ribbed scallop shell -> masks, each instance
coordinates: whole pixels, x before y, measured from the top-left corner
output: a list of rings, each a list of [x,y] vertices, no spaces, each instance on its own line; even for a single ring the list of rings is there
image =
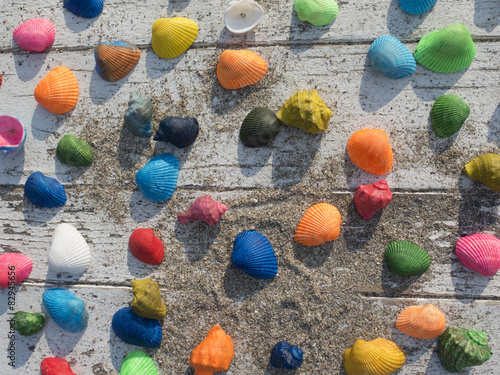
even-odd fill
[[[138,186],[144,196],[148,199],[155,202],[163,202],[169,199],[172,195],[176,187],[179,171],[179,162],[176,156],[168,153],[166,154],[161,154],[154,157],[141,169],[136,174],[135,179]]]
[[[162,58],[174,58],[185,52],[194,42],[198,34],[198,25],[192,20],[182,17],[176,17],[172,18],[162,18],[155,21],[152,27],[152,48],[157,55]]]
[[[76,275],[84,273],[90,265],[91,256],[89,247],[82,235],[71,224],[61,223],[56,226],[48,256],[48,264],[50,269],[55,272],[64,272]]]
[[[127,355],[122,363],[119,375],[157,375],[159,374],[156,366],[152,359],[145,353],[141,351],[133,351]]]
[[[294,8],[300,20],[309,22],[315,26],[324,26],[333,22],[337,17],[339,10],[337,3],[333,0],[295,0],[294,4]]]
[[[414,15],[420,15],[425,13],[431,9],[435,4],[438,0],[399,0],[399,4],[402,9],[407,13]]]
[[[128,103],[129,107],[124,116],[125,124],[130,131],[136,135],[146,137],[150,135],[153,127],[152,120],[153,108],[151,100],[132,92]]]
[[[422,248],[408,241],[394,241],[388,245],[385,251],[384,255],[386,262],[394,274],[402,276],[417,275],[423,274],[429,267],[431,263],[431,258]]]
[[[21,254],[13,253],[4,253],[0,255],[0,288],[5,289],[11,286],[18,284],[22,282],[29,277],[33,266],[31,259]]]
[[[34,96],[37,102],[51,112],[58,114],[63,114],[71,111],[77,104],[79,93],[78,83],[74,74],[67,68],[63,66],[59,66],[50,71],[37,85],[34,92]]]
[[[251,276],[260,279],[269,279],[276,276],[278,269],[278,262],[271,244],[265,236],[256,231],[244,231],[237,236],[235,240],[231,259],[234,266],[244,271]]]
[[[26,138],[26,129],[18,118],[11,116],[5,115],[0,117],[0,152],[7,156],[12,156],[21,150],[25,142]]]
[[[148,319],[137,316],[130,308],[125,307],[115,313],[112,319],[112,328],[114,332],[120,339],[129,344],[149,348],[155,348],[160,346],[162,338],[162,330],[160,322],[154,319]]]
[[[226,50],[221,54],[216,73],[221,86],[226,89],[236,89],[255,84],[261,80],[265,75],[267,71],[267,62],[256,53],[248,50]]]
[[[97,73],[105,80],[113,82],[121,79],[128,75],[132,71],[139,61],[141,54],[140,50],[134,45],[125,41],[116,41],[111,43],[100,43],[95,50],[96,68]]]
[[[329,241],[337,239],[340,233],[341,215],[336,207],[328,203],[318,203],[307,209],[298,225],[294,235],[294,241],[299,244],[305,246],[317,246]]]
[[[93,18],[98,16],[103,10],[104,0],[64,0],[64,6],[67,10],[76,15],[83,18]]]
[[[14,314],[15,326],[16,332],[23,336],[29,336],[34,335],[38,333],[42,330],[45,325],[46,321],[44,313],[32,313],[19,311]]]
[[[287,370],[293,370],[297,369],[302,365],[303,361],[303,351],[296,346],[292,345],[285,341],[283,341],[276,344],[273,349],[271,353],[271,357],[270,361],[272,366],[278,368],[283,368]]]
[[[234,349],[231,337],[225,333],[219,325],[215,325],[208,333],[206,338],[192,351],[188,362],[195,370],[195,375],[213,375],[214,372],[227,371],[234,356]]]
[[[45,291],[42,298],[45,307],[52,320],[62,328],[67,331],[74,333],[79,332],[86,328],[87,326],[89,316],[83,300],[77,298],[73,292],[60,288],[53,288]]]
[[[281,125],[274,112],[266,108],[257,107],[250,111],[245,118],[241,126],[239,136],[242,143],[248,147],[260,147],[268,145],[280,131]]]
[[[160,265],[164,256],[164,247],[162,241],[154,235],[153,230],[145,228],[137,228],[132,234],[129,239],[129,248],[134,257],[147,264],[154,265]]]
[[[69,363],[65,359],[61,358],[52,357],[48,357],[43,359],[40,366],[41,374],[44,375],[76,375],[71,369]]]
[[[370,60],[372,69],[377,72],[379,72],[390,78],[401,79],[413,75],[416,69],[416,62],[410,51],[397,39],[392,36],[386,35],[377,38],[371,45],[368,54]]]
[[[46,19],[40,18],[26,21],[14,29],[13,36],[14,41],[23,49],[27,51],[36,51],[40,52],[43,51],[54,42],[55,36],[55,29],[52,23]]]
[[[64,164],[72,166],[87,166],[91,165],[94,158],[93,152],[90,146],[87,141],[77,138],[70,134],[67,134],[61,138],[57,146],[56,151],[56,155],[59,161]]]
[[[231,4],[226,10],[224,14],[224,21],[227,29],[232,33],[239,34],[247,32],[251,30],[261,21],[263,14],[263,8],[253,0],[240,0],[229,3]]]
[[[160,123],[158,130],[152,140],[167,142],[165,143],[171,143],[179,148],[184,148],[193,144],[198,136],[199,132],[199,124],[195,117],[189,117],[185,118],[181,117],[165,117]]]
[[[438,98],[431,109],[430,118],[433,130],[438,137],[443,138],[451,136],[460,130],[463,124],[470,114],[470,108],[464,101],[457,96],[450,94],[446,94]]]
[[[396,328],[402,332],[410,336],[421,339],[432,339],[437,337],[442,334],[445,329],[446,319],[444,316],[434,305],[429,304],[424,306],[412,306],[402,311],[399,315],[396,322]]]
[[[494,276],[500,268],[500,239],[488,234],[473,234],[459,239],[456,245],[455,251],[457,256],[463,265],[470,269],[474,270],[486,277]]]
[[[494,154],[490,153],[475,158],[465,165],[464,171],[467,176],[474,180],[480,181],[490,188],[495,191],[500,191],[500,154]]]
[[[386,132],[380,129],[362,129],[354,133],[349,139],[347,145],[347,152],[352,162],[361,169],[369,173],[377,175],[386,175],[391,171],[393,164],[393,153]]]
[[[40,207],[50,208],[62,206],[66,203],[66,196],[64,188],[61,183],[54,178],[44,176],[43,173],[38,171],[31,174],[25,182],[24,191],[25,197],[33,204]]]
[[[157,283],[151,279],[139,280],[135,278],[132,282],[133,289],[132,292],[134,296],[133,302],[130,304],[130,308],[140,317],[151,319],[163,319],[166,315],[166,307],[162,301],[159,287]]]

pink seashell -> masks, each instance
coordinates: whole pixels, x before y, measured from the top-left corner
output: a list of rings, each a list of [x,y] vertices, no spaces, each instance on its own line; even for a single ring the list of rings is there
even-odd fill
[[[470,269],[477,271],[484,276],[489,277],[495,275],[500,268],[500,239],[488,234],[473,234],[460,238],[457,243],[455,250],[457,256],[463,265]]]
[[[386,180],[381,180],[370,185],[359,185],[354,196],[354,202],[357,210],[364,219],[370,219],[379,210],[387,206],[390,202],[392,198],[392,192],[390,191]]]
[[[34,19],[26,21],[13,30],[13,39],[21,48],[27,51],[36,51],[40,52],[53,43],[55,38],[55,30],[53,24],[47,19],[39,18],[41,19]]]
[[[31,259],[26,256],[20,254],[14,253],[5,253],[0,255],[0,288],[5,289],[13,285],[12,282],[18,284],[24,281],[30,275],[33,265]]]
[[[188,210],[178,215],[178,219],[181,223],[185,223],[199,220],[204,222],[210,225],[213,225],[218,222],[227,209],[227,206],[218,202],[215,202],[208,194],[195,200]]]

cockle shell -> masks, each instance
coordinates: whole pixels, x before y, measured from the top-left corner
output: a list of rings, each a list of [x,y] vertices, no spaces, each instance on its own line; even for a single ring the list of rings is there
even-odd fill
[[[464,171],[467,176],[474,180],[480,181],[490,188],[495,191],[500,191],[500,154],[494,154],[490,153],[475,158],[465,165]]]
[[[134,68],[137,64],[140,58],[141,54],[140,50],[134,45],[125,41],[116,41],[111,43],[100,43],[95,50],[96,70],[97,72],[104,80],[114,82],[126,77]]]
[[[271,244],[265,236],[256,231],[244,231],[237,236],[234,242],[231,259],[234,266],[244,271],[251,276],[260,279],[270,279],[276,276],[278,269],[278,262]]]
[[[408,241],[393,241],[386,248],[384,255],[386,262],[394,274],[402,276],[417,275],[423,274],[429,267],[431,263],[431,258],[422,248]]]
[[[158,130],[152,140],[167,142],[165,143],[171,143],[177,147],[184,148],[193,144],[198,136],[199,132],[199,125],[197,120],[193,117],[181,118],[183,117],[167,117],[161,121]]]
[[[202,221],[210,225],[214,225],[215,223],[219,222],[222,216],[227,210],[227,206],[218,202],[214,201],[209,195],[205,195],[196,199],[194,203],[190,206],[188,210],[178,215],[177,218],[183,224],[188,222],[197,221]]]
[[[62,206],[66,203],[66,194],[64,188],[61,183],[54,178],[44,176],[43,173],[38,171],[31,174],[25,182],[24,191],[25,197],[33,204],[40,207],[50,208]]]
[[[354,203],[359,214],[365,219],[369,219],[375,215],[375,213],[388,205],[392,199],[392,193],[389,188],[386,180],[381,180],[368,185],[359,185],[355,194],[354,195]]]
[[[53,288],[45,291],[43,294],[42,300],[49,315],[55,323],[65,330],[74,333],[79,332],[86,328],[87,326],[89,316],[83,300],[77,298],[73,292],[60,288]]]
[[[234,355],[233,343],[231,337],[225,333],[219,325],[215,325],[208,333],[206,337],[192,352],[188,363],[195,369],[195,375],[213,375],[214,372],[226,371],[229,367]]]
[[[261,21],[263,14],[263,8],[253,0],[240,0],[238,1],[232,1],[224,14],[224,21],[227,29],[232,33],[239,34],[247,32],[251,30]]]
[[[182,17],[175,17],[173,18],[162,18],[155,21],[152,27],[152,48],[157,55],[162,58],[174,58],[181,55],[183,53],[193,44],[198,34],[198,25],[192,20]]]
[[[55,29],[52,23],[46,19],[40,18],[26,21],[14,29],[13,36],[14,41],[23,49],[27,51],[36,51],[40,52],[43,51],[54,42],[55,36]]]
[[[92,164],[94,157],[93,151],[87,141],[77,138],[70,134],[67,134],[61,138],[57,146],[56,151],[56,156],[61,163],[72,166],[88,166]]]
[[[156,366],[152,359],[145,353],[141,351],[133,351],[127,355],[122,363],[119,375],[157,375],[159,374]]]
[[[317,246],[329,241],[337,239],[340,233],[341,215],[336,207],[328,203],[318,203],[307,209],[298,225],[294,235],[294,241],[303,246]]]
[[[162,330],[160,322],[155,319],[148,319],[137,316],[130,308],[125,307],[115,313],[112,319],[112,328],[114,332],[120,339],[129,344],[149,348],[155,348],[160,346],[162,338]]]
[[[431,109],[430,116],[431,125],[436,135],[441,138],[449,137],[459,131],[463,124],[470,114],[470,108],[464,101],[457,96],[450,94],[446,94],[438,98]]]
[[[152,265],[160,265],[164,256],[164,247],[162,241],[156,237],[152,229],[142,228],[137,228],[132,234],[129,239],[129,248],[134,257],[143,262]]]
[[[0,288],[5,289],[9,287],[13,286],[22,282],[29,277],[33,266],[31,259],[21,254],[13,253],[4,253],[0,255]]]
[[[29,336],[34,335],[38,333],[42,330],[45,325],[46,321],[44,313],[32,313],[19,311],[14,314],[14,317],[16,330],[20,335],[25,336]]]
[[[294,4],[294,8],[300,20],[309,22],[315,26],[324,26],[333,22],[337,17],[339,10],[337,3],[333,0],[295,0]]]
[[[226,50],[221,54],[219,62],[217,66],[216,73],[221,86],[226,89],[236,89],[255,84],[261,80],[265,76],[268,66],[266,61],[256,53],[248,50]]]
[[[416,62],[410,51],[397,39],[392,36],[386,35],[377,38],[371,45],[369,49],[368,55],[370,59],[372,69],[376,72],[379,72],[390,78],[401,79],[413,75],[416,69]]]
[[[248,147],[258,147],[265,146],[271,142],[279,132],[281,127],[281,124],[274,112],[266,108],[259,108],[255,108],[248,113],[241,126],[239,136],[242,143]]]
[[[25,142],[26,138],[26,129],[18,118],[6,115],[0,117],[0,152],[7,156],[12,156],[21,150]]]
[[[386,132],[380,129],[362,129],[354,133],[349,139],[347,145],[347,152],[349,157],[354,164],[361,169],[369,173],[377,175],[386,175],[391,171],[393,164],[393,153]]]
[[[157,283],[151,279],[139,280],[135,278],[132,282],[133,289],[132,292],[134,296],[133,302],[129,305],[137,316],[149,319],[163,319],[166,315],[166,307],[162,301],[161,296],[160,289]]]
[[[461,263],[468,268],[476,271],[486,277],[490,277],[496,274],[500,268],[500,239],[488,234],[473,234],[459,239],[456,245],[455,252]]]
[[[56,225],[48,257],[48,264],[51,271],[58,272],[64,272],[76,275],[84,273],[90,265],[91,257],[89,246],[77,229],[70,224],[64,223]]]
[[[158,155],[149,160],[144,167],[137,172],[135,177],[136,183],[144,196],[148,199],[155,202],[163,202],[169,199],[173,194],[176,188],[179,171],[179,161],[175,155],[168,153]]]
[[[125,124],[132,133],[139,136],[148,137],[151,133],[153,125],[152,122],[153,107],[150,99],[141,96],[135,93],[131,93],[130,98],[128,103],[129,107],[126,112],[124,118]]]
[[[69,363],[65,359],[53,357],[47,357],[42,360],[40,367],[42,375],[76,375],[71,369]]]
[[[273,349],[271,353],[271,357],[270,361],[272,366],[278,368],[283,368],[287,370],[293,370],[297,369],[302,365],[303,359],[303,351],[296,346],[294,346],[285,341],[283,341],[276,344]]]
[[[64,6],[67,10],[76,15],[83,18],[93,18],[98,16],[103,10],[104,0],[64,0]]]
[[[423,339],[432,339],[437,337],[442,334],[445,329],[446,319],[444,316],[434,305],[429,304],[424,306],[412,306],[402,311],[399,315],[396,322],[396,328],[400,331],[412,337]]]
[[[435,4],[438,0],[399,0],[399,4],[402,9],[407,13],[414,15],[420,15],[425,13],[431,9]]]
[[[78,83],[74,74],[67,68],[63,66],[59,66],[50,71],[37,85],[34,92],[34,96],[37,102],[51,112],[58,114],[63,114],[71,111],[77,104],[79,93]]]

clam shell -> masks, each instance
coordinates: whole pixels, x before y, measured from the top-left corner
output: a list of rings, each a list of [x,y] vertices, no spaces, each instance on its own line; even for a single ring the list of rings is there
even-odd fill
[[[194,42],[198,34],[198,25],[192,20],[182,17],[176,17],[172,18],[162,18],[155,21],[152,27],[152,48],[157,55],[162,58],[174,58],[184,53]]]
[[[31,174],[25,182],[24,191],[25,197],[33,204],[40,207],[49,208],[63,206],[66,202],[66,196],[64,188],[61,183],[54,178],[44,176],[43,173],[38,171]]]
[[[79,93],[78,83],[74,74],[67,68],[63,66],[59,66],[52,70],[39,82],[34,91],[34,95],[37,102],[51,112],[58,114],[63,114],[71,111],[77,104]]]
[[[329,241],[337,239],[340,233],[341,215],[336,207],[328,203],[318,203],[307,209],[298,225],[294,235],[294,241],[303,246],[317,246]]]
[[[116,41],[111,43],[100,43],[95,50],[96,70],[97,72],[104,80],[114,82],[126,77],[134,68],[137,64],[140,58],[141,54],[140,50],[134,45],[125,41]]]
[[[179,171],[179,162],[176,156],[168,153],[166,154],[161,154],[154,157],[141,169],[137,172],[135,177],[136,183],[144,196],[148,199],[155,202],[163,202],[169,199],[172,195],[176,187]]]
[[[444,315],[433,305],[429,304],[424,306],[412,306],[402,311],[399,315],[396,322],[396,328],[400,331],[412,337],[423,339],[432,339],[437,337],[442,334],[445,329],[446,321]]]
[[[470,109],[468,105],[457,96],[450,94],[443,95],[437,99],[432,108],[430,114],[430,119],[433,130],[438,137],[443,138],[449,137],[459,131],[463,124],[470,114]]]
[[[202,221],[210,225],[213,225],[220,221],[221,217],[227,211],[227,206],[218,202],[214,201],[209,195],[205,195],[196,199],[193,203],[188,210],[178,215],[177,218],[183,224],[188,222],[197,221]]]
[[[112,328],[114,332],[120,339],[129,344],[135,345],[148,348],[155,348],[160,346],[162,338],[162,330],[160,322],[154,319],[148,319],[137,316],[130,308],[125,307],[115,313],[112,319]]]
[[[419,275],[427,271],[431,263],[431,258],[422,248],[408,241],[394,241],[388,245],[385,251],[384,255],[386,262],[394,274],[402,276]]]
[[[303,361],[303,351],[296,346],[294,346],[285,341],[283,341],[276,344],[273,349],[271,353],[271,357],[270,361],[272,366],[278,368],[283,368],[287,370],[293,370],[297,369],[302,365]]]
[[[197,120],[193,117],[181,118],[183,117],[165,117],[160,123],[159,128],[154,137],[153,140],[166,142],[167,143],[171,143],[179,148],[184,148],[192,145],[198,136],[199,132],[199,125]]]
[[[151,133],[153,125],[152,120],[153,108],[151,100],[150,100],[135,93],[131,93],[130,98],[128,103],[129,107],[124,115],[125,124],[130,131],[139,136],[148,137]]]
[[[135,230],[130,237],[128,245],[131,252],[138,260],[151,265],[160,265],[164,256],[164,247],[162,241],[154,235],[153,230],[145,228],[140,228]]]
[[[20,254],[14,253],[4,253],[0,255],[0,288],[5,289],[14,285],[22,282],[29,277],[33,266],[31,259],[26,256]]]
[[[476,271],[486,277],[490,277],[496,274],[500,268],[500,239],[488,234],[473,234],[459,239],[456,245],[455,252],[461,263],[468,268]]]
[[[87,141],[77,138],[70,134],[66,134],[68,135],[63,136],[59,142],[56,149],[56,156],[61,163],[72,166],[88,166],[92,164],[94,157],[93,151]]]
[[[231,3],[231,4],[226,10],[224,14],[224,22],[228,30],[233,33],[238,34],[247,32],[251,30],[261,21],[263,14],[263,8],[253,0],[240,0]]]
[[[15,326],[17,333],[23,336],[30,336],[34,335],[38,333],[42,330],[45,325],[46,321],[44,313],[32,313],[19,311],[14,314]]]
[[[256,53],[248,50],[226,50],[221,55],[216,71],[218,79],[222,87],[226,89],[236,89],[255,84],[261,80],[265,76],[268,67],[266,61]]]
[[[155,364],[151,358],[145,353],[141,351],[133,351],[127,355],[122,363],[119,375],[159,375],[157,368]]]
[[[324,26],[333,22],[337,17],[339,10],[337,3],[333,0],[295,0],[294,4],[294,8],[300,20],[309,22],[315,26]]]
[[[195,375],[211,375],[215,372],[226,371],[229,367],[234,355],[234,349],[231,337],[225,333],[219,325],[215,325],[208,333],[207,336],[192,352],[188,363],[195,369]]]
[[[266,108],[255,108],[248,113],[241,126],[239,136],[242,143],[247,147],[260,147],[268,145],[280,131],[281,125],[274,112]]]
[[[361,169],[369,173],[377,175],[386,175],[391,171],[393,164],[393,153],[386,132],[380,129],[362,129],[354,133],[349,139],[347,145],[347,152],[349,157],[354,164]]]
[[[65,359],[53,357],[47,357],[42,360],[40,367],[42,375],[76,375],[71,369],[69,363]]]
[[[399,4],[402,9],[407,13],[414,15],[420,15],[425,13],[431,9],[435,4],[438,0],[399,0]]]
[[[368,54],[370,60],[372,69],[377,72],[379,72],[390,78],[401,79],[413,75],[416,69],[416,63],[414,58],[410,51],[397,39],[392,36],[386,35],[377,38],[371,45]]]
[[[98,16],[103,10],[104,0],[64,0],[63,4],[66,9],[72,13],[80,17],[85,18],[93,18]]]
[[[43,302],[48,313],[52,320],[64,330],[74,333],[79,332],[86,328],[87,326],[89,316],[83,300],[77,298],[73,292],[60,288],[53,288],[45,291],[42,298]]]
[[[89,246],[81,234],[71,224],[61,223],[56,226],[48,256],[48,264],[50,269],[55,272],[64,272],[76,275],[84,273],[90,265],[91,257]]]
[[[0,152],[7,156],[12,156],[21,150],[25,142],[26,138],[26,130],[20,120],[15,117],[5,115],[0,117]]]
[[[251,276],[260,279],[270,279],[276,276],[278,269],[278,262],[271,244],[265,236],[256,231],[244,231],[237,236],[235,240],[231,259],[234,266],[244,271]]]
[[[392,193],[389,188],[386,180],[381,180],[368,185],[359,185],[354,196],[354,200],[355,206],[359,214],[365,219],[369,219],[375,215],[375,213],[388,205],[392,199]]]
[[[55,29],[52,23],[46,19],[40,18],[26,21],[14,29],[13,36],[14,41],[23,49],[27,51],[36,51],[40,52],[43,51],[54,42],[55,36]]]
[[[130,306],[134,313],[140,317],[151,319],[163,319],[166,315],[166,307],[162,301],[161,298],[160,288],[156,282],[150,279],[140,280],[134,279],[132,282],[134,299]]]
[[[494,154],[490,153],[475,158],[465,165],[464,171],[467,176],[474,180],[480,181],[490,188],[495,191],[500,191],[500,154]]]

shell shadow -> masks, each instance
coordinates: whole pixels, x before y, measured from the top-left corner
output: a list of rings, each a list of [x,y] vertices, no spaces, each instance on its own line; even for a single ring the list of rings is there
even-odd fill
[[[114,82],[110,82],[105,80],[101,78],[95,69],[93,69],[90,81],[89,95],[93,104],[98,105],[105,103],[114,96],[127,81],[128,76],[118,81]]]
[[[69,29],[76,33],[81,32],[93,25],[100,17],[101,13],[97,17],[89,19],[77,16],[70,12],[64,7],[63,8],[64,18],[65,22]]]
[[[406,13],[399,5],[399,0],[392,0],[389,6],[387,17],[387,28],[392,36],[399,38],[405,38],[411,35],[421,24],[425,20],[429,13],[433,11],[432,8],[427,12],[421,15],[414,15]]]
[[[128,129],[123,121],[122,121],[117,151],[119,164],[122,170],[127,170],[133,168],[142,156],[143,152],[151,147],[151,137],[143,137],[135,135]]]
[[[500,8],[499,4],[494,1],[488,0],[474,0],[474,24],[478,27],[484,29],[488,32],[493,31],[500,23]]]
[[[13,55],[14,60],[14,64],[18,78],[23,82],[27,82],[35,78],[45,63],[45,59],[50,51],[50,46],[43,52],[28,52],[24,50]],[[18,48],[17,44],[12,40],[12,44],[14,48]]]
[[[62,163],[56,158],[55,163],[55,172],[57,180],[62,183],[72,183],[84,174],[89,168],[89,166],[79,167],[81,166],[69,166]]]
[[[135,278],[144,278],[149,275],[157,271],[159,266],[150,265],[142,262],[133,256],[127,245],[126,251],[127,253],[127,266],[130,273]]]
[[[270,284],[273,279],[257,279],[234,267],[231,262],[227,266],[223,281],[225,293],[227,297],[235,301],[243,301],[252,296]]]
[[[433,339],[428,339],[424,340],[415,338],[405,334],[401,332],[396,328],[394,327],[391,334],[389,338],[394,342],[399,345],[405,354],[406,358],[405,366],[416,364],[422,357],[426,356],[429,351],[435,346],[437,347],[437,338]]]
[[[453,247],[449,252],[451,268],[450,272],[451,278],[457,298],[461,303],[469,304],[470,301],[459,299],[462,298],[470,298],[468,297],[476,298],[480,297],[488,285],[491,280],[491,277],[484,277],[476,271],[471,270],[467,268],[461,263],[456,255]]]
[[[205,223],[199,221],[183,224],[176,220],[174,233],[177,240],[184,245],[184,251],[189,262],[194,263],[200,261],[206,254],[208,250],[215,241],[220,231],[220,222],[211,226]]]
[[[57,207],[51,208],[44,208],[36,206],[24,198],[22,205],[22,210],[24,219],[27,225],[32,226],[39,226],[43,225],[50,220],[55,217],[64,206]]]
[[[170,16],[172,13],[180,11],[186,8],[189,4],[191,0],[169,0],[168,3],[167,10],[167,14]]]
[[[41,105],[37,105],[33,114],[31,122],[31,130],[33,137],[39,140],[44,140],[49,136],[55,133],[58,129],[65,121],[68,116],[73,112],[73,110],[67,114],[59,115],[52,113],[42,106]]]
[[[384,297],[398,296],[408,289],[416,282],[425,274],[410,276],[400,276],[396,275],[392,272],[387,264],[384,259],[382,266],[381,279],[381,285],[384,292]]]
[[[150,201],[144,197],[140,190],[133,190],[129,203],[129,210],[131,218],[136,222],[141,223],[149,220],[153,218],[162,210],[166,203],[167,202],[156,202]]]
[[[435,154],[441,154],[445,152],[451,148],[455,142],[460,132],[460,130],[451,136],[450,137],[442,138],[437,137],[434,131],[433,131],[429,112],[428,125],[428,129],[429,144],[431,151]]]
[[[36,346],[44,332],[44,329],[42,331],[33,336],[25,337],[20,335],[16,335],[15,340],[15,363],[13,368],[19,368],[25,365],[28,360],[35,350]]]
[[[363,249],[368,245],[376,231],[384,209],[377,211],[373,217],[369,219],[365,219],[358,213],[353,200],[352,199],[347,209],[347,214],[342,226],[343,236],[346,248],[352,253],[356,253]]]
[[[225,89],[221,86],[215,73],[213,74],[212,83],[211,100],[210,107],[211,111],[216,114],[221,115],[228,113],[232,111],[237,107],[241,105],[244,100],[255,90],[254,85],[245,87],[235,90],[229,90]]]
[[[346,148],[344,155],[344,172],[346,181],[350,189],[356,189],[361,184],[365,185],[374,183],[382,179],[386,179],[387,175],[379,176],[374,175],[364,171],[357,167],[351,160],[348,154]]]
[[[331,23],[327,25],[323,26],[315,26],[310,23],[306,21],[301,21],[298,16],[294,8],[292,6],[291,18],[289,32],[289,36],[288,40],[293,41],[299,41],[303,40],[310,41],[315,39],[319,39],[326,33],[330,30],[331,26],[335,23],[336,19]],[[299,54],[303,52],[312,47],[313,47],[314,43],[306,43],[308,44],[295,45],[291,44],[290,47],[291,51],[295,54]]]
[[[468,70],[468,68],[454,73],[440,73],[434,72],[417,63],[416,73],[412,77],[412,88],[415,94],[421,99],[425,101],[434,101],[451,89]]]
[[[500,147],[500,103],[499,103],[491,117],[489,122],[488,129],[488,141],[491,142],[495,143],[496,145]]]
[[[49,266],[46,276],[45,282],[48,283],[56,283],[59,285],[63,284],[66,285],[76,284],[85,273],[87,270],[81,273],[82,274],[74,275],[69,273],[63,272],[54,272]],[[92,267],[91,265],[89,268]]]
[[[300,245],[294,242],[292,246],[295,258],[305,266],[310,269],[313,268],[317,268],[323,265],[327,261],[331,254],[334,246],[334,241],[330,241],[318,246],[310,247]]]
[[[240,139],[238,142],[238,161],[240,168],[242,174],[247,177],[250,177],[256,174],[264,167],[268,164],[268,161],[273,151],[272,144],[262,147],[257,147],[253,148],[244,146]]]
[[[219,35],[218,42],[220,44],[231,44],[250,43],[255,42],[255,33],[253,29],[245,33],[241,34],[234,34],[229,31],[225,26]]]
[[[174,69],[184,56],[185,53],[177,57],[170,59],[164,59],[159,57],[153,50],[146,51],[146,68],[149,79],[157,79],[162,77],[170,72]]]
[[[269,361],[263,373],[263,375],[293,375],[298,374],[298,370],[292,370],[280,369],[275,367],[271,365],[270,358]]]
[[[179,169],[181,169],[186,161],[192,149],[196,145],[196,141],[191,145],[187,147],[183,148],[179,148],[170,143],[168,143],[161,141],[153,141],[155,142],[153,154],[155,156],[161,154],[170,153],[174,155],[178,158],[179,162]],[[154,130],[152,134],[156,134]]]
[[[0,159],[2,164],[1,168],[2,182],[3,184],[18,185],[23,175],[23,171],[25,158],[24,146],[19,152],[12,156],[6,156],[0,155]]]

